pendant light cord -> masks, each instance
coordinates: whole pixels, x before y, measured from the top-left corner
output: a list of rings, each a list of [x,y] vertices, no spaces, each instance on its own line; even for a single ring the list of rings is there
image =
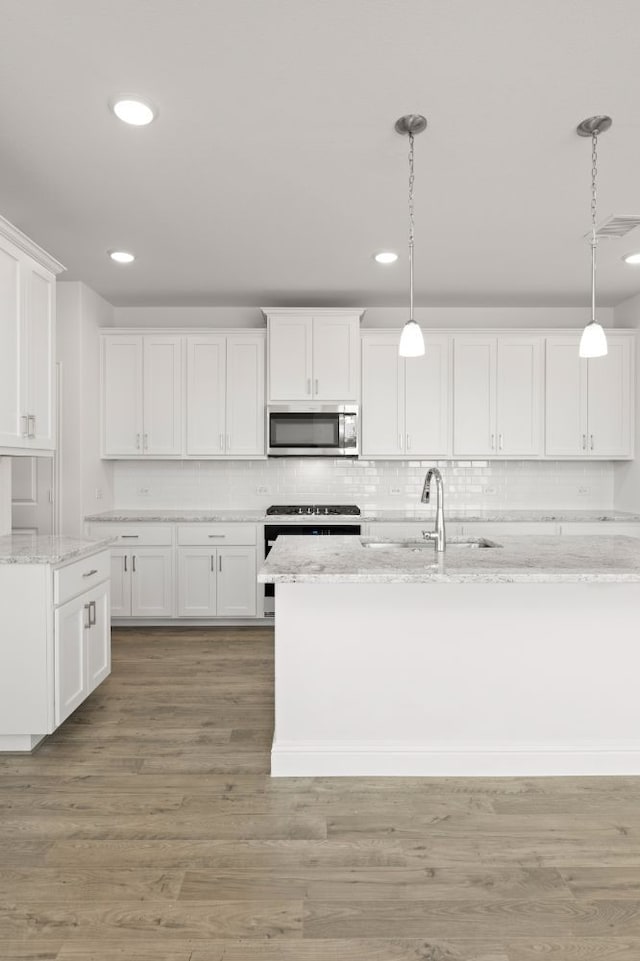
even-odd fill
[[[410,283],[410,310],[409,319],[414,320],[414,265],[413,261],[414,249],[414,135],[410,130],[409,135],[409,193],[408,197],[409,217],[409,261]]]
[[[591,249],[591,270],[592,276],[591,281],[591,323],[596,322],[595,296],[596,292],[596,251],[597,245],[596,222],[597,200],[597,143],[598,131],[597,129],[592,132],[592,158],[591,181],[591,216],[592,226]]]

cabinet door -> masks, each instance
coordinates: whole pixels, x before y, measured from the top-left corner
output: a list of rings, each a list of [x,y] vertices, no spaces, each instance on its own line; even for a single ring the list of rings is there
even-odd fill
[[[269,318],[268,336],[269,340],[269,396],[271,401],[312,400],[312,318],[308,316],[285,315]]]
[[[632,419],[632,350],[634,343],[626,338],[615,339],[615,335],[608,335],[608,355],[588,361],[587,419],[588,425],[588,452],[590,456],[615,457],[625,458],[633,456]]]
[[[24,265],[25,333],[26,345],[25,359],[26,363],[25,379],[26,385],[26,397],[24,411],[30,416],[28,446],[40,449],[54,449],[55,445],[55,390],[54,385],[55,277],[33,262],[27,261]]]
[[[224,455],[226,423],[225,388],[226,354],[226,337],[222,335],[203,335],[187,337],[187,428],[186,451],[188,455],[219,456]]]
[[[255,617],[257,588],[256,579],[256,550],[252,547],[218,547],[217,600],[217,616],[236,617]]]
[[[109,583],[104,583],[93,590],[86,598],[90,608],[89,613],[90,627],[85,630],[86,658],[87,675],[86,680],[86,695],[90,694],[111,672],[111,639],[109,589]]]
[[[102,440],[103,456],[109,457],[142,455],[142,436],[143,432],[142,411],[143,393],[142,389],[143,365],[142,338],[138,336],[106,335],[102,341]]]
[[[216,615],[216,600],[217,556],[216,551],[209,548],[178,548],[178,615],[186,617],[212,617]]]
[[[542,452],[541,434],[542,412],[542,367],[542,338],[512,338],[499,336],[498,341],[497,366],[497,454],[526,457],[539,456]]]
[[[357,402],[359,395],[359,321],[357,317],[349,316],[319,316],[313,318],[313,375],[312,394],[314,400],[345,401]]]
[[[131,556],[128,551],[115,548],[111,548],[111,616],[116,617],[126,617],[131,615]]]
[[[427,457],[446,456],[449,446],[449,341],[447,337],[425,336],[425,354],[419,357],[407,358],[404,362],[405,394],[405,450],[409,457]]]
[[[131,616],[168,617],[173,615],[173,548],[140,548],[131,553]]]
[[[181,392],[182,388],[181,337],[162,335],[144,335],[143,448],[145,454],[156,456],[180,455],[182,447],[182,411]]]
[[[85,633],[88,629],[89,619],[89,604],[85,595],[81,595],[58,608],[55,612],[54,623],[54,709],[56,726],[60,724],[76,709],[86,696],[86,654]]]
[[[397,457],[405,455],[404,395],[404,360],[398,356],[399,333],[367,336],[362,338],[362,401],[361,424],[362,458]]]
[[[548,456],[585,456],[587,449],[587,362],[579,357],[579,336],[561,336],[547,337],[546,343],[545,452]]]
[[[21,316],[22,303],[20,257],[19,252],[11,245],[3,241],[0,252],[0,446],[17,448],[26,446],[27,423],[26,418],[27,411],[22,409],[22,375],[20,357],[24,347],[22,343],[23,331]]]
[[[264,456],[265,452],[264,432],[265,428],[264,352],[265,346],[264,337],[240,334],[227,336],[226,427],[226,454],[236,456]]]
[[[454,455],[473,456],[490,456],[496,453],[496,366],[497,346],[495,338],[469,337],[454,337],[454,402],[453,451]]]

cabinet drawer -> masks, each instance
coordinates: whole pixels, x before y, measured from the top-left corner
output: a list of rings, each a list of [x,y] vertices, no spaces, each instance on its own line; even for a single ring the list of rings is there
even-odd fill
[[[205,546],[256,545],[256,526],[251,524],[205,524],[199,525],[191,524],[189,525],[179,525],[177,529],[177,544],[183,546]]]
[[[54,570],[54,604],[59,605],[94,586],[110,577],[110,554],[108,550],[84,558],[65,567]]]
[[[106,538],[110,537],[114,539],[113,544],[124,547],[149,546],[171,546],[173,542],[173,524],[117,524],[109,522],[91,523],[89,531],[89,537]]]

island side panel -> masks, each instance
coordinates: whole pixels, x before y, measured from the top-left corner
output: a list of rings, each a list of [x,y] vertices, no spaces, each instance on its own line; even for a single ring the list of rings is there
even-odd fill
[[[427,776],[502,776],[640,774],[640,700],[638,696],[640,583],[513,584],[283,583],[277,587],[276,644],[276,724],[272,754],[272,776],[370,775]]]

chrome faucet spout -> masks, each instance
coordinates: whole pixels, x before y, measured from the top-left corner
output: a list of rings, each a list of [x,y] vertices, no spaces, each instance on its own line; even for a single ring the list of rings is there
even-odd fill
[[[433,477],[436,481],[436,510],[435,527],[434,531],[423,531],[423,535],[425,539],[434,541],[436,551],[440,552],[444,552],[446,547],[446,542],[444,512],[444,492],[442,476],[438,468],[433,467],[428,470],[424,482],[421,500],[422,503],[430,503],[430,486]]]

